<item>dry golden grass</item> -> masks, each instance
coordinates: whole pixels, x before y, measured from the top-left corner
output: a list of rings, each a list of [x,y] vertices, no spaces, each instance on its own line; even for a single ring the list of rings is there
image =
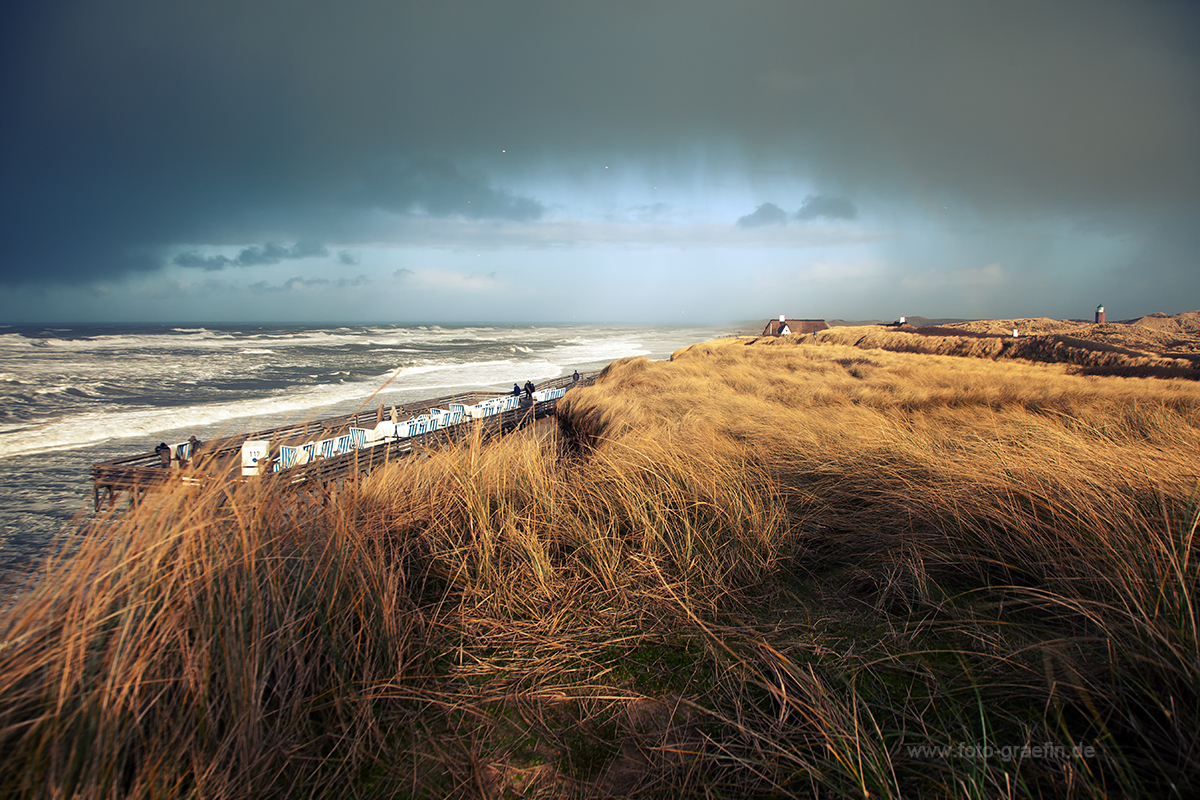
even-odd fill
[[[594,387],[573,389],[559,405],[559,434],[464,442],[330,491],[283,495],[267,486],[205,497],[179,493],[102,522],[72,558],[54,563],[0,621],[0,793],[16,796],[946,796],[1190,796],[1200,785],[1200,649],[1196,621],[1200,385],[1066,375],[1065,367],[825,346],[750,345],[728,339],[683,349],[668,363],[617,361]],[[1012,754],[1047,740],[1067,749],[1051,757]],[[991,759],[961,749],[993,747]]]
[[[1057,335],[1086,340],[1160,355],[1200,353],[1200,311],[1190,311],[1172,315],[1156,313],[1126,323],[1110,322],[1099,324],[1042,318],[1002,320],[981,320],[950,324],[945,327],[966,331],[1008,335],[1014,327],[1023,335]]]
[[[1078,368],[1097,370],[1164,370],[1194,379],[1200,372],[1195,370],[1198,356],[1179,353],[1177,357],[1134,349],[1101,339],[1095,340],[1057,334],[1010,336],[984,336],[968,330],[962,335],[952,335],[955,329],[951,326],[928,329],[896,329],[873,325],[833,328],[808,335],[797,335],[739,340],[767,346],[789,346],[797,344],[848,346],[897,352],[955,356],[995,360],[1017,359],[1036,362],[1071,364]]]

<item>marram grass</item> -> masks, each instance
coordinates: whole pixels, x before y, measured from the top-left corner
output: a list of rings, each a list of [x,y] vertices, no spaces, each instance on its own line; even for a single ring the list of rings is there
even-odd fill
[[[1192,796],[1200,786],[1200,653],[1196,620],[1200,389],[1195,383],[1070,376],[1061,367],[798,344],[754,347],[729,339],[686,348],[667,364],[633,359],[612,364],[595,387],[574,389],[560,403],[557,429],[431,452],[338,488],[292,495],[255,487],[206,496],[183,491],[94,522],[83,546],[47,565],[0,621],[0,795],[20,797],[499,797],[734,796],[1011,797]]]

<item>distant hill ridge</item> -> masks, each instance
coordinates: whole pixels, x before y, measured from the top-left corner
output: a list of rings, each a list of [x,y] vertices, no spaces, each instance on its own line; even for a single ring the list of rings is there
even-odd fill
[[[1059,335],[1165,357],[1184,357],[1200,355],[1200,311],[1189,311],[1171,315],[1159,312],[1131,320],[1098,324],[1087,321],[1057,320],[1046,318],[1026,318],[1002,320],[977,320],[943,324],[939,327],[982,333],[1009,335],[1015,327],[1021,335]]]
[[[963,318],[928,318],[920,316],[906,316],[906,323],[914,327],[937,326],[955,323],[961,323],[971,321]],[[898,320],[864,320],[854,321],[838,319],[826,320],[831,327],[849,327],[880,324],[887,324]]]
[[[869,349],[995,359],[1015,359],[1073,364],[1081,374],[1169,378],[1200,379],[1200,310],[1173,315],[1158,313],[1129,321],[1098,324],[1090,322],[1033,318],[1003,320],[943,321],[910,316],[905,322],[933,324],[895,326],[876,323],[855,326],[841,325],[808,335],[757,337],[751,344],[777,345],[798,344],[823,345],[847,345]]]
[[[1098,324],[1087,320],[1061,320],[1044,317],[991,320],[971,320],[959,318],[929,318],[921,316],[908,316],[905,320],[910,330],[935,327],[939,335],[952,335],[956,329],[964,335],[1010,336],[1015,328],[1020,336],[1051,335],[1089,342],[1105,347],[1137,352],[1149,356],[1186,359],[1194,363],[1200,362],[1200,310],[1171,314],[1157,312],[1133,319]],[[855,320],[831,319],[826,322],[833,328],[864,327],[886,325],[898,320]],[[749,336],[756,323],[748,322],[743,326]]]

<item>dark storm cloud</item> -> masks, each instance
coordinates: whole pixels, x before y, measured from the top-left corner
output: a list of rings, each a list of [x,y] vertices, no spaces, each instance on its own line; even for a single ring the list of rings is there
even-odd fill
[[[422,158],[413,163],[398,167],[385,167],[374,170],[362,180],[359,189],[347,197],[356,205],[378,208],[398,213],[415,213],[438,217],[456,216],[465,218],[525,221],[540,218],[545,208],[533,199],[516,196],[492,187],[484,173],[465,171],[443,158]]]
[[[809,195],[795,215],[796,219],[800,221],[811,221],[819,218],[853,220],[857,215],[857,210],[854,204],[846,198],[824,195]]]
[[[849,199],[827,195],[809,195],[795,215],[791,216],[777,205],[769,202],[761,204],[750,214],[740,217],[737,222],[738,227],[749,228],[786,224],[793,218],[799,221],[806,222],[822,218],[834,220],[851,220],[857,217],[857,209]]]
[[[752,228],[770,225],[784,225],[788,219],[788,214],[775,204],[768,202],[760,205],[753,212],[738,219],[737,225],[744,228]]]
[[[594,163],[626,162],[689,178],[698,161],[709,174],[777,165],[861,202],[946,206],[954,200],[990,214],[1104,219],[1111,228],[1147,231],[1146,218],[1195,206],[1200,188],[1200,80],[1194,7],[1164,0],[1014,0],[962,3],[927,0],[790,0],[615,3],[492,2],[296,3],[279,0],[178,3],[132,0],[97,3],[7,3],[0,24],[0,209],[7,231],[0,283],[68,280],[155,268],[180,243],[225,244],[314,237],[334,245],[354,243],[364,210],[532,224],[545,213],[540,201],[503,188],[533,169],[571,175]]]
[[[366,275],[360,275],[353,278],[342,278],[335,280],[302,276],[294,276],[285,281],[280,285],[274,285],[264,281],[259,281],[248,286],[251,291],[266,293],[280,293],[294,291],[299,289],[333,287],[342,288],[354,288],[367,285],[371,282]]]
[[[193,251],[178,255],[173,260],[174,264],[185,267],[216,271],[229,267],[241,267],[277,264],[284,260],[289,260],[329,256],[329,250],[318,242],[298,242],[289,248],[275,243],[267,243],[261,246],[253,246],[243,249],[234,259],[221,255],[205,257]]]

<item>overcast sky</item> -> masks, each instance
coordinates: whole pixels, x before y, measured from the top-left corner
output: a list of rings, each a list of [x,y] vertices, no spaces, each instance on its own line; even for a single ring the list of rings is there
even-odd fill
[[[953,0],[481,2],[42,0],[7,3],[0,13],[0,321],[557,321],[705,323],[775,316],[842,318],[1088,316],[1102,302],[1115,319],[1200,308],[1200,21],[1191,3],[1150,0]]]

